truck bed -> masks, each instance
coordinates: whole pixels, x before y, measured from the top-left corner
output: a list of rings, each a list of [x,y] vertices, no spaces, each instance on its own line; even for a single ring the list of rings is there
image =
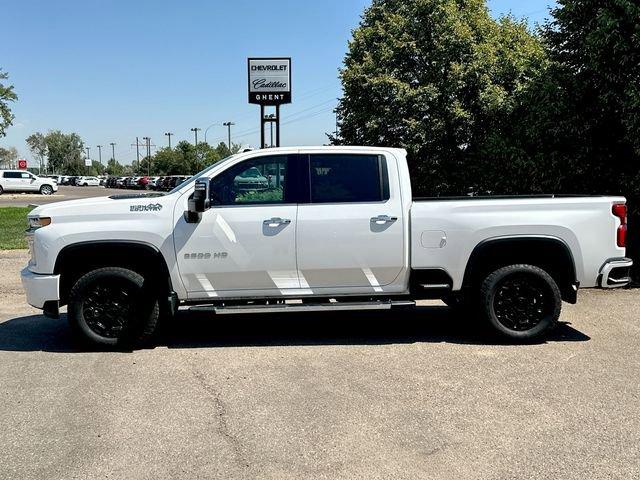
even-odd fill
[[[606,259],[624,256],[624,248],[617,247],[615,234],[618,220],[611,212],[612,204],[625,201],[623,197],[562,195],[529,195],[525,196],[457,197],[415,198],[410,211],[410,226],[411,266],[415,269],[437,268],[447,266],[447,272],[453,280],[453,288],[457,290],[461,286],[466,264],[474,248],[486,240],[521,236],[557,238],[567,245],[573,254],[577,278],[583,287],[592,287],[596,285],[600,267]]]

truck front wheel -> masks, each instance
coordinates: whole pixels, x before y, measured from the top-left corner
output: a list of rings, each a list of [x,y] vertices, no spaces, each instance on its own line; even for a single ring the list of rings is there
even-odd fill
[[[152,337],[157,325],[159,316],[159,304],[157,296],[146,284],[143,276],[131,270],[118,267],[104,267],[86,273],[77,280],[69,293],[68,318],[71,329],[81,340],[90,344],[104,346],[135,346]]]
[[[481,286],[480,294],[483,312],[491,325],[502,336],[514,341],[529,341],[538,338],[555,325],[560,315],[562,301],[560,292],[556,283],[548,273],[540,268],[532,265],[518,264],[503,267],[493,272],[484,279]]]

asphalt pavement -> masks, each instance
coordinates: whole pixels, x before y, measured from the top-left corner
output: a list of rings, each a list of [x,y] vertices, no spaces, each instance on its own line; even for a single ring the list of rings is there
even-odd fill
[[[637,290],[579,292],[579,305],[565,305],[559,327],[546,341],[532,345],[504,345],[474,328],[472,319],[459,319],[443,305],[429,304],[403,313],[295,314],[214,318],[183,312],[164,329],[155,348],[122,353],[79,351],[69,336],[65,318],[50,320],[26,305],[17,274],[26,261],[25,251],[0,252],[0,479],[167,479],[172,478],[199,479],[629,479],[640,478],[640,298]]]
[[[41,205],[60,201],[103,196],[121,193],[128,193],[135,192],[135,190],[115,189],[108,189],[102,186],[89,186],[85,187],[67,186],[59,186],[58,191],[52,195],[43,195],[35,193],[20,193],[6,192],[0,195],[0,207],[11,206],[18,206]]]

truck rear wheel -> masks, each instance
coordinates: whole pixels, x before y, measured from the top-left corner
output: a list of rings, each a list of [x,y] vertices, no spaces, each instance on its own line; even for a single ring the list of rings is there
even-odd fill
[[[156,294],[145,285],[145,279],[138,273],[128,269],[117,267],[104,267],[89,272],[79,278],[72,288],[69,295],[68,318],[71,328],[81,341],[100,346],[135,346],[149,339],[153,334],[158,323],[159,313],[159,302]]]
[[[521,341],[528,341],[533,340],[541,336],[556,324],[560,314],[562,301],[559,289],[552,277],[545,271],[535,266],[523,264],[505,266],[495,271],[486,277],[481,286],[480,293],[483,311],[492,327],[502,336],[512,340]]]

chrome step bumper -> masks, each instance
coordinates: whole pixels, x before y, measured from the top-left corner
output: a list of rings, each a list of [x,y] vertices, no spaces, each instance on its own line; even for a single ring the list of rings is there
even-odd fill
[[[631,283],[630,270],[633,264],[632,260],[628,258],[609,259],[603,266],[600,271],[598,285],[602,288],[616,288],[625,286]]]

